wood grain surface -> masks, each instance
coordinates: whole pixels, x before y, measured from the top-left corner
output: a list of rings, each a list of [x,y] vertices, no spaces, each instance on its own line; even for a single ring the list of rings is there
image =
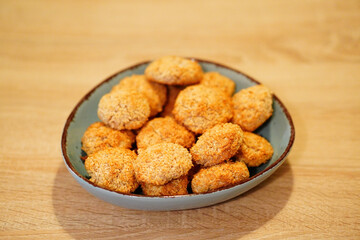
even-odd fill
[[[360,1],[286,1],[114,1],[32,1],[0,1],[0,239],[360,239],[360,232]],[[108,76],[135,63],[170,54],[211,60],[239,69],[270,87],[285,104],[293,117],[296,130],[295,144],[285,164],[269,179],[250,191],[232,200],[213,206],[194,210],[163,212],[149,212],[124,209],[104,202],[87,193],[68,173],[63,162],[60,149],[60,140],[64,123],[71,110],[85,93]]]

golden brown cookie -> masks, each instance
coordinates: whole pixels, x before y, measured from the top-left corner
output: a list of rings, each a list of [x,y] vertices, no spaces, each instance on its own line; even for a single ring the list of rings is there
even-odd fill
[[[123,131],[113,129],[107,126],[101,122],[95,122],[88,127],[83,136],[81,140],[82,144],[82,150],[88,155],[108,147],[121,147],[130,149],[135,141],[135,135],[131,131],[127,130],[121,130]]]
[[[226,162],[206,168],[200,169],[200,171],[195,174],[191,182],[191,188],[194,193],[204,193],[211,192],[220,188],[221,188],[237,184],[242,182],[249,178],[249,172],[247,166],[242,162]]]
[[[175,179],[169,182],[164,185],[160,185],[146,184],[147,183],[141,184],[141,186],[142,190],[144,194],[144,195],[153,196],[168,196],[179,195],[183,195],[188,193],[187,189],[188,183],[188,178],[186,175],[176,179]]]
[[[255,130],[265,122],[271,116],[273,112],[272,103],[273,103],[271,91],[263,85],[255,85],[255,86],[243,89],[234,95],[232,99],[234,110],[234,114],[232,122],[238,124],[245,131],[251,132]]]
[[[202,165],[206,167],[218,164],[224,161],[229,159],[237,153],[242,143],[243,139],[243,131],[238,125],[230,123],[226,123],[222,124],[219,124],[208,130],[202,135],[198,139],[196,143],[190,150],[194,161],[198,164]]]
[[[107,189],[123,193],[129,193],[133,192],[137,189],[138,185],[135,176],[134,172],[133,163],[137,157],[135,153],[129,149],[121,148],[115,148],[109,147],[88,156],[88,157],[85,161],[85,168],[90,176],[90,181],[99,186]]]
[[[192,165],[191,155],[187,149],[177,144],[169,143],[160,143],[151,146],[142,151],[140,151],[134,165],[136,178],[139,183],[146,183],[156,185],[163,185],[171,181],[187,174]]]
[[[248,167],[256,167],[268,161],[272,156],[274,151],[270,143],[264,138],[256,134],[249,132],[244,132],[244,139],[239,151],[236,155],[236,160],[240,161],[244,161]]]
[[[194,134],[190,132],[184,127],[176,123],[175,119],[168,117],[164,118],[155,118],[146,123],[144,127],[140,131],[136,137],[137,147],[140,148],[146,148],[152,145],[165,142],[178,144],[186,148],[190,148],[194,144],[195,140]]]
[[[126,77],[121,80],[118,85],[116,85],[112,88],[111,92],[122,90],[127,91],[136,91],[142,93],[147,99],[150,105],[150,116],[154,116],[158,113],[162,111],[163,106],[166,101],[167,89],[164,85],[157,83],[148,81],[144,75],[131,75],[133,76]]]
[[[220,123],[227,123],[232,117],[232,105],[230,97],[220,90],[202,85],[197,85],[193,86],[189,86],[179,93],[175,103],[173,113],[176,120],[190,130],[197,134],[200,134],[204,132],[208,129]]]
[[[205,86],[218,88],[219,89],[226,93],[227,95],[231,97],[235,90],[235,84],[232,80],[225,76],[224,76],[217,72],[206,72],[203,77],[200,83],[201,84]]]
[[[187,85],[192,84],[199,83],[203,76],[203,72],[201,67],[196,61],[176,56],[166,56],[156,60],[149,64],[145,71],[145,76],[151,81],[169,85]]]
[[[101,121],[113,128],[119,130],[127,129],[129,130],[133,129],[137,129],[143,126],[147,121],[150,114],[150,107],[147,98],[142,94],[138,92],[132,91],[116,91],[111,93],[105,94],[100,100],[98,107],[98,116]]]

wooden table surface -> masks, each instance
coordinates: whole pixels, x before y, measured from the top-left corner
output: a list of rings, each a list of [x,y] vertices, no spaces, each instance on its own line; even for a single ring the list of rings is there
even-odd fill
[[[0,239],[246,239],[360,239],[360,1],[178,1],[67,1],[0,1]],[[248,192],[232,200],[213,206],[194,210],[163,212],[149,212],[124,209],[99,200],[84,190],[67,172],[61,155],[60,140],[65,121],[72,109],[84,94],[105,78],[121,69],[139,62],[170,54],[194,57],[216,61],[240,70],[269,86],[285,104],[292,115],[296,131],[295,144],[284,165],[266,181]]]

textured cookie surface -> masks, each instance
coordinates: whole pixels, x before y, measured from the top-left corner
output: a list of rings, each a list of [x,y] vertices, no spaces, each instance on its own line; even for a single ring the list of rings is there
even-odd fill
[[[203,86],[213,87],[217,88],[221,90],[229,96],[232,96],[235,90],[235,84],[232,80],[225,76],[224,76],[217,72],[205,72],[200,84],[205,85]]]
[[[93,153],[108,147],[121,147],[130,149],[135,141],[135,135],[131,131],[127,130],[119,130],[113,129],[107,126],[101,122],[95,122],[88,127],[83,136],[81,141],[82,143],[82,150],[84,151],[89,155]]]
[[[240,125],[243,130],[251,132],[255,130],[265,122],[271,116],[273,112],[272,103],[273,103],[271,91],[263,85],[255,85],[255,86],[240,90],[239,92],[234,95],[232,99],[234,111],[232,122]]]
[[[147,121],[150,114],[150,107],[147,98],[142,94],[138,92],[124,91],[116,91],[111,93],[105,94],[100,100],[98,107],[98,117],[106,124],[115,129],[120,130],[126,129],[130,130],[133,129],[137,129],[143,126]]]
[[[226,123],[222,124],[219,124],[208,130],[202,135],[198,139],[196,143],[190,150],[194,161],[198,164],[205,166],[210,166],[218,164],[224,161],[229,159],[237,153],[242,143],[243,139],[243,131],[238,125],[230,123]]]
[[[242,162],[226,162],[221,164],[216,165],[206,168],[200,169],[200,171],[194,175],[191,184],[192,191],[195,193],[205,193],[213,191],[220,188],[237,184],[249,178],[249,172],[247,166]]]
[[[204,132],[208,129],[220,123],[226,123],[232,118],[233,112],[231,100],[225,93],[215,88],[208,87],[201,85],[197,85],[193,86],[189,86],[180,92],[175,102],[173,113],[176,120],[190,130],[197,134],[200,134]]]
[[[85,168],[91,177],[90,181],[99,186],[110,190],[117,191],[123,193],[130,193],[136,190],[138,186],[135,176],[134,172],[133,163],[137,157],[135,153],[128,149],[122,148],[113,148],[109,147],[88,156],[88,157],[85,161]]]
[[[151,81],[171,85],[187,85],[192,84],[199,83],[203,76],[203,72],[201,67],[196,61],[176,56],[166,56],[156,60],[149,64],[145,71],[145,76]]]
[[[145,195],[152,196],[160,196],[179,195],[183,195],[188,193],[187,188],[188,182],[188,178],[186,175],[176,179],[175,179],[169,182],[164,185],[159,185],[145,184],[147,183],[141,184],[141,186],[142,190]]]
[[[135,174],[137,179],[139,183],[146,183],[156,185],[163,185],[167,183],[172,180],[179,178],[182,176],[186,175],[192,166],[191,154],[189,153],[187,149],[177,144],[169,143],[160,143],[151,146],[140,152],[135,162]]]
[[[178,144],[186,148],[190,148],[194,144],[195,140],[194,134],[189,131],[184,127],[180,125],[172,118],[168,117],[164,118],[160,117],[161,118],[155,118],[146,123],[144,127],[140,131],[136,137],[137,147],[140,148],[146,148],[152,145],[165,142]]]
[[[122,90],[127,91],[137,91],[143,94],[147,99],[149,103],[150,107],[150,116],[154,116],[158,113],[162,111],[163,105],[165,104],[166,100],[167,91],[166,86],[158,83],[148,81],[144,75],[131,75],[133,76],[126,77],[121,80],[118,85],[115,85],[110,92]]]
[[[249,132],[244,132],[244,140],[239,152],[235,155],[237,160],[245,162],[247,166],[252,167],[256,167],[268,161],[272,156],[274,151],[270,143],[264,138],[256,134]]]

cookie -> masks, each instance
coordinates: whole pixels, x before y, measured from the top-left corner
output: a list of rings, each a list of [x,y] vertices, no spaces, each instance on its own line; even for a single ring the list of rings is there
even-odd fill
[[[169,117],[163,118],[155,118],[148,122],[140,131],[136,137],[137,147],[140,148],[146,148],[152,145],[165,142],[178,144],[186,148],[190,148],[195,142],[195,138],[194,134],[190,132],[184,127],[176,123],[174,119]]]
[[[135,177],[133,163],[137,157],[135,153],[128,149],[122,148],[115,148],[109,147],[88,156],[88,157],[85,161],[85,168],[90,176],[90,181],[99,186],[107,189],[123,193],[130,193],[135,191],[139,185],[138,184]]]
[[[197,134],[201,134],[210,128],[220,123],[225,123],[231,120],[233,113],[232,105],[230,97],[220,90],[202,85],[197,85],[193,86],[189,86],[180,92],[175,102],[173,113],[176,120],[188,129]]]
[[[113,128],[119,130],[127,129],[129,130],[133,129],[137,129],[141,127],[147,122],[150,115],[150,106],[146,97],[142,94],[138,92],[134,91],[116,91],[111,93],[105,94],[100,100],[98,107],[98,116],[101,121]]]
[[[244,139],[239,151],[236,155],[236,160],[245,162],[245,164],[249,167],[256,167],[268,161],[272,156],[274,151],[273,148],[269,142],[264,138],[256,134],[249,132],[244,132]]]
[[[205,86],[217,88],[219,89],[231,97],[235,90],[235,85],[234,81],[233,81],[227,77],[217,72],[206,72],[203,77],[200,83],[201,84]]]
[[[255,85],[255,86],[240,90],[239,92],[234,95],[232,99],[234,111],[232,122],[238,124],[245,131],[251,132],[255,130],[260,126],[268,119],[270,118],[273,112],[272,103],[273,103],[272,94],[268,88],[263,85]]]
[[[167,96],[167,89],[164,85],[157,83],[148,81],[144,75],[133,75],[128,77],[123,78],[119,83],[112,88],[111,92],[122,90],[127,91],[136,91],[142,93],[147,99],[149,103],[150,107],[150,117],[153,116],[162,111],[163,105],[165,104]]]
[[[199,137],[196,143],[190,150],[194,162],[201,165],[206,167],[218,164],[227,160],[234,156],[238,151],[242,143],[243,139],[243,131],[238,125],[230,123],[223,123],[215,126],[207,131]]]
[[[81,140],[82,144],[82,150],[88,155],[108,147],[121,147],[130,149],[135,141],[135,135],[131,131],[127,130],[119,130],[113,129],[107,126],[101,122],[95,122],[88,127],[83,136]]]
[[[195,174],[191,182],[191,188],[194,193],[205,193],[214,191],[221,188],[235,185],[240,183],[244,181],[249,178],[249,172],[247,166],[242,162],[226,162],[221,164],[216,165],[206,168],[200,169],[198,173]]]
[[[159,83],[163,84],[172,85],[186,85],[199,83],[203,76],[203,72],[201,66],[194,60],[184,58],[176,56],[165,56],[154,61],[149,64],[145,71],[145,75],[148,80]]]
[[[141,184],[141,187],[144,195],[151,196],[168,196],[179,195],[183,195],[188,193],[187,189],[188,183],[188,178],[186,175],[176,179],[175,179],[169,182],[164,185],[160,185],[146,184],[147,183]]]
[[[142,151],[140,151],[134,165],[135,167],[135,173],[137,181],[142,184],[144,183],[156,185],[163,185],[171,181],[187,174],[190,169],[193,165],[192,163],[191,156],[187,149],[177,144],[171,143],[160,143],[151,146]]]

